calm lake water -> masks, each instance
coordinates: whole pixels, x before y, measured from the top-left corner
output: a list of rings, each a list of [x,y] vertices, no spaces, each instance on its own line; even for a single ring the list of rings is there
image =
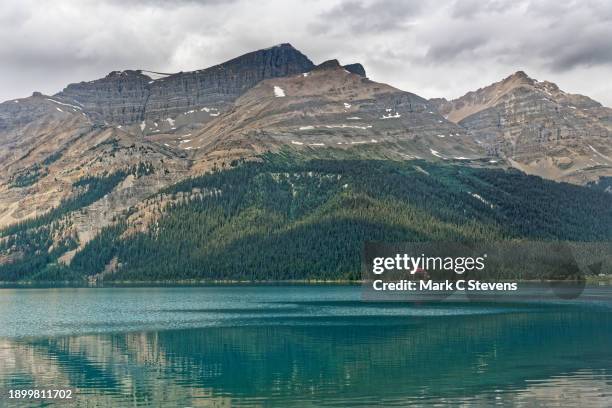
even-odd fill
[[[361,303],[359,286],[236,286],[188,288],[0,289],[0,378],[1,406],[49,406],[36,402],[19,402],[6,400],[6,389],[73,388],[76,397],[71,403],[61,402],[57,406],[118,407],[143,406],[168,407],[268,407],[451,406],[612,407],[612,293],[609,288],[586,290],[592,297],[581,302],[504,304],[464,303],[415,304],[403,303]]]

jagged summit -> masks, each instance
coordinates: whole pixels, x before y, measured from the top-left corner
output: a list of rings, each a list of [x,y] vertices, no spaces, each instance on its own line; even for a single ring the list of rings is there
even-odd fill
[[[363,77],[366,77],[366,72],[364,67],[359,63],[354,63],[346,65],[342,67],[352,73],[354,73]]]
[[[521,80],[531,82],[536,81],[530,77],[526,72],[522,70],[519,70],[514,73],[503,80],[503,81],[512,80],[510,79]]]
[[[290,73],[289,65],[294,64],[310,69],[314,66],[310,59],[298,50],[288,43],[283,43],[271,47],[250,52],[229,60],[220,64],[202,70],[194,71],[199,72],[211,71],[217,69],[231,69],[236,66],[240,67],[246,64],[262,64],[260,68],[267,69],[276,68],[280,73],[284,71],[285,76]],[[273,65],[267,65],[272,61]]]
[[[339,69],[342,67],[337,59],[331,59],[326,61],[322,63],[313,68],[313,72],[315,70],[322,70]]]
[[[552,82],[535,80],[522,71],[518,71],[504,79],[451,101],[436,99],[431,101],[445,117],[470,131],[478,143],[487,147],[490,152],[508,160],[512,165],[526,172],[536,174],[546,178],[582,183],[612,175],[612,110],[585,96],[565,92]]]
[[[92,119],[104,123],[139,126],[143,134],[156,133],[176,129],[173,124],[176,119],[180,124],[192,123],[205,123],[211,120],[230,107],[234,100],[264,79],[283,77],[299,74],[313,70],[340,69],[365,77],[365,70],[361,64],[355,63],[342,67],[337,60],[329,60],[315,67],[312,61],[289,43],[283,43],[275,46],[250,52],[209,68],[194,71],[173,73],[165,73],[149,70],[135,70],[113,71],[101,79],[68,85],[63,91],[54,96],[82,106]],[[185,119],[183,115],[191,115]]]
[[[337,59],[330,59],[332,60],[327,60],[313,68],[313,71],[335,70],[342,69],[354,74],[364,77],[366,77],[366,73],[364,67],[359,63],[355,63],[342,66]]]
[[[262,80],[270,78],[292,75],[308,71],[315,66],[306,56],[289,44],[285,43],[272,47],[251,52],[206,69],[172,74],[151,75],[157,73],[153,71],[146,71],[150,75],[145,75],[142,70],[113,71],[103,78],[97,80],[69,85],[56,96],[80,103],[93,117],[106,122],[124,125],[149,120],[162,120],[169,117],[173,118],[186,111],[205,108],[222,111],[236,98]]]
[[[501,81],[493,84],[491,86],[503,87],[508,88],[523,86],[532,86],[538,82],[538,81],[529,76],[525,71],[520,70],[507,77]]]
[[[529,77],[526,73],[526,72],[522,70],[518,70],[513,74],[509,77],[516,77],[529,78]]]
[[[264,49],[262,50],[269,50],[275,48],[288,48],[295,49],[292,44],[288,43],[280,43]]]
[[[513,92],[518,88],[532,88],[538,85],[543,87],[545,83],[539,83],[536,79],[529,77],[524,71],[519,70],[503,79],[487,86],[474,91],[470,91],[461,97],[450,101],[444,98],[435,98],[430,101],[437,105],[440,112],[451,121],[458,123],[465,118],[477,112],[491,107],[503,100],[507,94]]]

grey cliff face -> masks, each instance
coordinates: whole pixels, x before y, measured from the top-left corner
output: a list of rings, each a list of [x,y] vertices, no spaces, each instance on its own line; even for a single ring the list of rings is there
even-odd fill
[[[314,65],[309,59],[289,44],[282,44],[277,46],[249,53],[226,62],[203,70],[171,74],[158,79],[153,79],[140,71],[111,72],[107,77],[98,80],[69,85],[56,96],[79,103],[96,119],[118,124],[128,124],[146,120],[155,120],[175,116],[186,111],[198,108],[214,108],[220,111],[246,91],[262,80],[270,78],[287,76],[309,71]]]
[[[609,135],[609,131],[599,123],[583,112],[577,115],[574,111],[587,108],[557,102],[539,95],[528,89],[520,88],[504,99],[502,103],[469,116],[458,123],[464,127],[471,130],[475,136],[496,144],[496,149],[507,156],[519,158],[523,161],[532,160],[567,144],[577,144],[581,139],[594,137],[606,139]]]
[[[76,102],[80,105],[96,119],[114,123],[119,123],[123,124],[138,121],[143,117],[146,103],[150,93],[150,78],[139,71],[127,70],[129,71],[113,71],[104,78],[88,82],[83,82],[68,85],[63,91],[56,95],[64,99]]]

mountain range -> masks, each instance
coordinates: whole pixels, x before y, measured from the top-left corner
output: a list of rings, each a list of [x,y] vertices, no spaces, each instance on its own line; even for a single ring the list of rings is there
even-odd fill
[[[369,79],[361,63],[342,65],[335,59],[317,65],[288,43],[252,52],[215,66],[193,72],[163,73],[141,70],[114,71],[101,79],[69,85],[54,96],[35,92],[29,97],[0,103],[0,229],[0,281],[3,267],[22,270],[21,279],[52,265],[64,268],[114,230],[114,240],[150,233],[172,209],[194,199],[207,201],[232,187],[210,186],[210,180],[194,183],[188,191],[175,187],[218,173],[235,171],[238,167],[290,158],[293,163],[280,174],[265,166],[259,169],[274,179],[286,177],[285,183],[301,185],[305,180],[293,180],[288,168],[309,172],[296,163],[313,160],[326,160],[336,163],[392,162],[410,169],[410,175],[429,176],[437,172],[428,166],[459,169],[453,177],[487,178],[482,174],[513,174],[511,169],[558,182],[572,182],[582,194],[599,194],[594,202],[610,200],[612,169],[612,110],[585,96],[565,93],[552,83],[536,81],[520,71],[503,80],[453,100],[424,98]],[[114,254],[82,274],[89,275],[117,269],[122,258]],[[470,200],[502,208],[476,193],[466,190]],[[441,189],[446,183],[447,171],[440,172],[437,181]],[[542,180],[546,189],[569,189]],[[340,179],[345,172],[335,168],[329,175]],[[452,185],[472,189],[463,180]],[[248,185],[256,189],[257,183],[247,176]],[[310,184],[301,187],[316,195]],[[383,166],[385,173],[399,170]],[[335,189],[333,194],[348,194]]]

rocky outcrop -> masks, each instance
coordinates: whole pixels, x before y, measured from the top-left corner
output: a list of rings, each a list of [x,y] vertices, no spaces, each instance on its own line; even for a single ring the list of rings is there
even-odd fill
[[[356,63],[352,64],[344,65],[343,68],[352,73],[359,75],[363,77],[366,77],[366,72],[364,67],[359,63]]]
[[[116,124],[128,124],[146,120],[156,120],[174,117],[187,111],[204,108],[222,110],[243,93],[264,79],[291,75],[309,71],[314,65],[309,59],[289,44],[282,44],[277,46],[249,53],[215,66],[202,70],[165,75],[156,79],[140,71],[115,71],[103,78],[98,80],[69,85],[56,96],[80,104],[96,119]]]

